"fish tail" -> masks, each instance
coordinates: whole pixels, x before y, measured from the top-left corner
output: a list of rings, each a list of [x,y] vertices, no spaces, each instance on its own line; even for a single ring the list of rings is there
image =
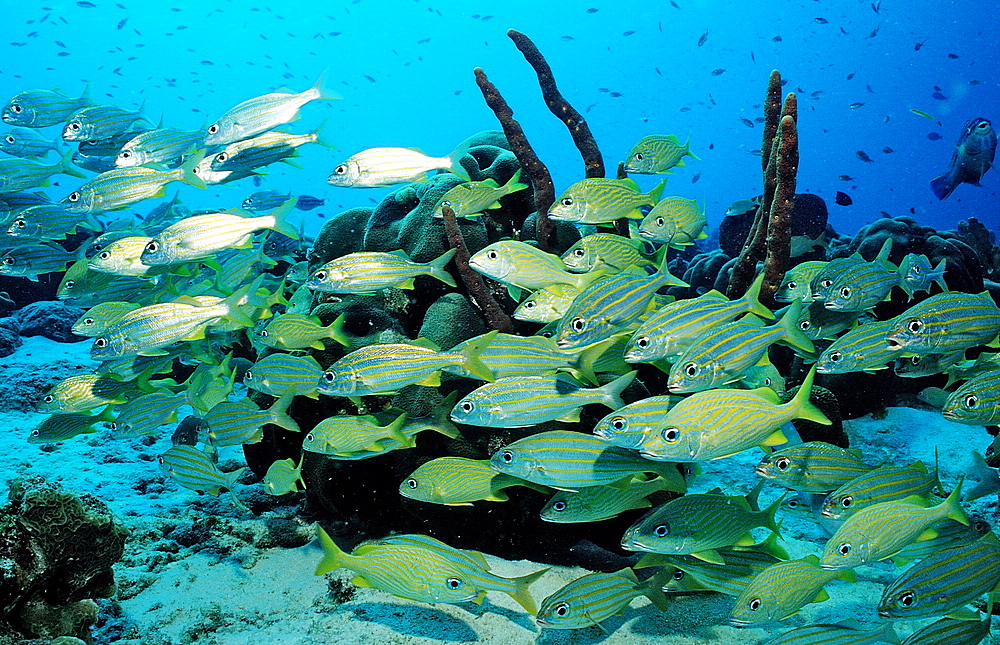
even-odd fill
[[[900,640],[898,635],[895,631],[892,622],[888,622],[884,626],[881,633],[879,635],[878,640],[893,645],[900,645]]]
[[[318,536],[324,553],[323,557],[316,567],[313,575],[321,575],[333,570],[340,568],[350,568],[349,563],[349,555],[339,548],[325,531],[322,527],[318,527]]]
[[[549,567],[527,575],[510,579],[514,583],[515,589],[513,592],[508,592],[512,599],[513,599],[532,616],[537,614],[538,608],[534,600],[530,594],[529,586],[550,570]]]
[[[407,437],[402,431],[403,427],[405,426],[408,414],[404,411],[385,428],[387,434],[393,439],[400,443],[403,448],[412,448],[416,445],[414,437]]]
[[[273,416],[271,423],[289,431],[296,432],[301,432],[299,425],[292,417],[287,414],[287,410],[295,396],[294,390],[289,390],[279,397],[269,409]]]
[[[888,237],[885,241],[876,257],[873,261],[875,264],[879,264],[883,266],[892,266],[889,262],[889,257],[891,253],[893,244],[892,237]],[[891,268],[895,270],[896,266]]]
[[[759,297],[764,278],[764,272],[761,272],[755,279],[742,298],[747,304],[749,312],[769,320],[774,319],[774,314],[759,301]]]
[[[967,526],[969,525],[969,518],[960,504],[961,492],[965,479],[964,474],[955,487],[942,504],[946,512],[946,517],[959,522]]]
[[[948,287],[944,279],[944,276],[946,269],[947,258],[942,258],[936,267],[932,271],[932,281],[937,284],[944,291],[948,291]]]
[[[594,385],[600,385],[594,370],[594,365],[617,340],[614,338],[608,338],[585,347],[578,355],[574,367],[584,379]]]
[[[342,313],[329,325],[325,328],[327,335],[326,337],[336,341],[344,346],[349,346],[349,340],[345,332],[343,332],[343,328],[347,314]]]
[[[85,86],[78,100],[82,102],[86,105],[89,105],[93,103],[91,95],[91,84],[89,80]]]
[[[452,248],[447,251],[437,258],[428,263],[427,266],[430,270],[430,275],[440,280],[450,287],[456,287],[457,284],[454,278],[444,267],[456,255],[456,249]]]
[[[699,160],[701,159],[690,151],[690,134],[689,134],[683,148],[684,155],[691,156],[695,160]]]
[[[656,608],[667,613],[671,608],[668,600],[663,590],[663,586],[672,579],[674,571],[673,567],[663,566],[652,576],[642,583],[644,594]]]
[[[453,391],[446,396],[441,402],[434,407],[431,413],[431,429],[451,439],[458,439],[462,436],[459,430],[450,419],[450,414],[457,401],[458,395],[458,391]]]
[[[930,182],[932,190],[939,200],[944,200],[952,193],[959,183],[955,179],[951,170],[931,180]]]
[[[820,409],[810,402],[810,397],[817,366],[814,364],[808,372],[797,393],[789,403],[796,418],[803,419],[824,425],[830,425],[832,423]]]
[[[650,199],[650,204],[653,205],[660,201],[662,193],[667,181],[665,177],[647,194]]]
[[[88,176],[80,170],[72,163],[73,155],[73,150],[71,149],[62,155],[59,163],[58,164],[59,172],[77,178],[84,178]]]
[[[461,354],[463,358],[462,366],[475,376],[488,382],[493,382],[495,379],[495,375],[479,358],[482,353],[494,339],[499,332],[494,331],[482,336],[474,342],[469,344],[462,350]]]
[[[651,462],[649,468],[659,475],[653,482],[659,482],[650,493],[661,490],[683,493],[687,491],[687,482],[675,463],[671,462]]]
[[[207,187],[206,183],[195,173],[195,167],[204,159],[205,151],[201,150],[188,158],[178,169],[180,172],[179,180],[191,185],[203,189]]]
[[[449,166],[445,169],[459,177],[464,181],[471,181],[470,175],[461,163],[462,158],[466,155],[470,147],[469,139],[462,142],[446,157],[449,161]]]
[[[781,495],[768,507],[761,512],[763,516],[763,525],[772,531],[776,534],[780,535],[781,523],[776,521],[776,512],[780,507],[786,496]]]
[[[669,258],[669,253],[664,253],[659,264],[658,273],[663,281],[664,286],[676,286],[687,287],[691,285],[671,274],[668,266]]]
[[[778,326],[784,330],[784,340],[788,345],[812,355],[815,351],[815,347],[812,341],[799,329],[797,325],[802,306],[802,300],[797,300],[790,305],[785,314],[778,323]]]
[[[528,184],[519,182],[522,174],[522,169],[518,167],[518,169],[507,182],[503,185],[503,194],[507,195],[529,188]]]
[[[293,211],[298,200],[298,197],[292,197],[286,201],[268,215],[274,219],[274,223],[269,228],[274,231],[295,240],[299,239],[298,229],[287,221],[288,215]]]
[[[324,69],[311,88],[306,91],[313,93],[316,99],[322,99],[339,100],[343,98],[340,95],[326,86],[326,78],[328,70]]]
[[[614,410],[623,407],[625,404],[620,395],[623,390],[635,379],[637,372],[633,370],[596,390],[604,394],[604,398],[603,403]]]
[[[227,310],[223,317],[246,327],[253,326],[253,320],[241,309],[241,305],[246,304],[245,300],[252,291],[254,287],[253,283],[243,286],[225,299],[223,303]]]
[[[964,501],[971,501],[1000,490],[1000,474],[994,469],[990,468],[983,457],[978,452],[972,451],[972,464],[969,470],[972,477],[978,481],[977,485],[967,491],[964,497]]]
[[[329,149],[337,149],[330,140],[329,130],[327,126],[328,119],[324,119],[311,133],[313,135],[315,143]]]

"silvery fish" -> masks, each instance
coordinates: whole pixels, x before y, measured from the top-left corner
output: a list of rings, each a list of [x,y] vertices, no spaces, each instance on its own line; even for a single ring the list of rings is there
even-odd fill
[[[915,293],[923,291],[928,293],[932,284],[936,283],[944,293],[949,290],[944,278],[946,268],[947,258],[942,258],[937,266],[932,266],[928,256],[908,253],[900,263],[898,271],[900,276],[899,285],[911,299]]]
[[[386,288],[414,289],[414,278],[421,276],[431,276],[452,287],[456,286],[455,279],[444,268],[455,255],[456,249],[449,249],[439,257],[426,263],[413,262],[402,250],[392,253],[374,252],[356,252],[339,257],[316,269],[305,283],[308,288],[317,291],[332,293],[372,294]]]
[[[813,441],[792,446],[769,454],[763,458],[756,468],[757,474],[783,487],[793,490],[810,493],[823,493],[832,491],[861,475],[871,471],[871,467],[864,464],[859,450],[842,448],[822,441]]]
[[[157,432],[161,426],[177,421],[178,415],[178,408],[186,402],[184,393],[177,394],[167,391],[155,391],[129,401],[118,408],[118,414],[109,425],[117,438],[132,438]]]
[[[318,318],[310,315],[291,313],[283,313],[271,319],[264,328],[257,331],[257,339],[266,346],[287,351],[307,348],[320,349],[325,349],[324,340],[329,339],[337,342],[344,346],[348,345],[348,338],[342,330],[345,316],[341,315],[327,326],[323,326]]]
[[[100,336],[112,324],[126,314],[138,308],[140,304],[121,301],[107,301],[96,305],[84,312],[72,327],[72,332],[77,335],[88,337]]]
[[[825,498],[822,507],[822,513],[826,518],[843,519],[860,510],[881,502],[901,500],[914,495],[927,495],[940,485],[937,472],[929,473],[922,462],[918,461],[909,466],[884,466],[859,475],[835,490]]]
[[[968,183],[979,186],[982,176],[993,166],[998,140],[997,134],[989,120],[979,117],[966,122],[957,144],[947,172],[931,180],[932,190],[939,200],[945,200],[961,182]]]
[[[593,433],[604,441],[624,448],[639,449],[648,434],[661,428],[669,410],[682,399],[677,395],[647,397],[619,408],[602,419],[594,426]]]
[[[325,147],[332,147],[323,132],[325,125],[325,120],[314,131],[304,134],[295,134],[274,131],[262,133],[254,137],[233,142],[225,146],[223,150],[212,156],[212,171],[220,171],[249,170],[281,161],[294,165],[290,158],[298,156],[298,148],[309,143],[316,143]]]
[[[554,494],[539,513],[542,520],[555,523],[578,523],[595,522],[609,519],[629,510],[652,507],[652,503],[646,498],[659,491],[674,490],[677,484],[661,477],[656,477],[648,480],[632,478],[625,488],[615,485],[588,486],[574,492],[568,491],[560,491]]]
[[[82,248],[72,252],[66,251],[61,247],[47,244],[26,244],[8,250],[0,256],[0,275],[25,277],[32,281],[38,282],[38,276],[50,273],[65,271],[67,265],[75,262],[82,254]]]
[[[72,165],[72,152],[67,151],[58,162],[51,165],[46,165],[29,160],[15,159],[0,159],[0,193],[11,193],[37,187],[50,185],[49,178],[53,175],[61,173],[74,177],[83,178],[84,174]]]
[[[559,490],[578,491],[584,487],[626,482],[639,473],[649,472],[660,474],[678,489],[682,490],[686,487],[675,464],[653,462],[642,459],[632,451],[607,444],[592,436],[570,431],[546,431],[518,440],[497,451],[491,458],[491,466],[497,471]]]
[[[298,238],[298,232],[286,219],[294,207],[294,202],[290,200],[267,215],[255,217],[243,217],[240,212],[214,212],[185,218],[156,234],[146,247],[141,258],[143,263],[152,266],[166,265],[206,258],[226,249],[235,248],[251,248],[253,233],[261,229],[271,229],[293,238]]]
[[[834,273],[828,273],[829,265],[815,277],[826,290],[825,297],[814,294],[814,298],[823,301],[825,308],[840,311],[862,311],[874,306],[883,300],[887,300],[893,287],[898,286],[900,279],[898,268],[891,264],[888,260],[892,245],[892,238],[888,237],[878,255],[872,262],[856,261]],[[828,286],[824,285],[827,280],[831,282]]]
[[[949,618],[943,618],[914,632],[904,640],[902,645],[979,645],[990,633],[992,616],[988,615],[984,621]]]
[[[632,371],[599,388],[587,388],[568,375],[561,373],[551,375],[501,378],[481,386],[459,401],[451,415],[454,422],[482,427],[505,428],[527,427],[553,420],[568,422],[579,422],[581,409],[585,404],[600,403],[614,409],[624,406],[619,394],[635,379],[636,372]]]
[[[776,534],[779,530],[774,518],[781,501],[781,497],[765,510],[756,510],[756,497],[759,487],[748,496],[726,496],[718,489],[702,494],[688,494],[669,501],[651,510],[628,529],[621,540],[621,546],[627,550],[676,555],[691,555],[708,562],[726,564],[717,549],[737,545],[750,545],[756,543],[750,533],[753,528],[764,526]]]
[[[272,495],[278,496],[300,491],[299,486],[305,491],[306,485],[301,473],[304,459],[300,459],[299,464],[296,466],[292,458],[274,461],[268,469],[262,481],[266,490]]]
[[[328,396],[342,396],[357,397],[382,393],[395,392],[406,385],[417,384],[434,387],[440,385],[440,371],[455,371],[458,367],[485,381],[493,381],[493,375],[478,357],[496,333],[484,335],[478,343],[467,345],[462,352],[441,351],[429,346],[403,343],[387,343],[370,345],[354,351],[339,359],[329,366],[323,374],[318,389],[319,393]]]
[[[482,211],[501,207],[499,200],[505,196],[528,188],[528,184],[520,183],[521,170],[520,167],[503,186],[499,186],[492,178],[481,181],[471,181],[460,184],[448,190],[440,199],[432,215],[436,218],[443,218],[443,206],[449,206],[456,216],[476,220]]]
[[[836,569],[851,568],[867,563],[889,558],[911,543],[919,541],[936,522],[948,518],[967,524],[969,520],[959,503],[961,488],[961,481],[946,499],[937,506],[926,507],[923,500],[913,497],[898,501],[883,502],[860,510],[849,517],[837,530],[824,547],[820,565],[825,569]]]
[[[109,105],[93,105],[81,109],[70,116],[62,131],[62,140],[75,142],[105,139],[119,135],[133,129],[135,125],[148,122],[142,114],[142,108],[135,112]]]
[[[661,426],[644,436],[638,453],[649,459],[685,462],[709,461],[733,455],[756,446],[780,445],[788,442],[780,427],[787,422],[799,418],[826,425],[831,423],[824,414],[809,401],[815,369],[808,372],[799,390],[791,400],[783,404],[771,388],[752,390],[713,389],[696,393],[685,398],[667,412]]]
[[[967,491],[963,501],[969,501],[977,499],[984,496],[996,493],[1000,490],[1000,469],[990,467],[982,456],[976,451],[971,452],[972,463],[969,470],[971,477],[977,481],[977,485]]]
[[[278,397],[291,390],[297,395],[306,396],[314,399],[318,399],[317,384],[324,370],[312,356],[299,356],[277,352],[258,359],[251,368],[245,372],[243,382],[248,388]]]
[[[32,130],[15,128],[0,134],[0,151],[15,157],[43,157],[53,150],[58,151],[60,147],[59,142],[47,139]]]
[[[626,568],[614,573],[593,573],[577,578],[543,600],[534,621],[543,628],[556,629],[579,629],[591,626],[600,626],[600,622],[623,611],[636,597],[647,596],[652,604],[662,611],[669,611],[671,607],[661,589],[668,572],[660,572],[640,583],[632,569]]]
[[[882,322],[870,322],[857,327],[842,336],[821,353],[816,363],[817,372],[823,374],[837,374],[884,369],[899,355],[899,348],[891,348],[885,341],[886,332],[894,323],[893,319]]]
[[[89,215],[83,217],[75,213],[69,213],[60,206],[53,204],[43,204],[23,209],[10,223],[6,232],[9,236],[20,238],[31,238],[35,240],[61,240],[74,233],[81,227],[96,231],[101,230],[102,226]]]
[[[993,425],[1000,416],[1000,369],[974,377],[966,382],[949,395],[942,409],[943,416],[952,421],[972,425]]]
[[[461,163],[468,146],[464,143],[446,157],[431,157],[416,149],[389,147],[370,148],[353,155],[336,167],[328,178],[328,183],[335,186],[358,188],[376,188],[406,183],[426,181],[427,174],[434,170],[448,171],[466,181],[470,180],[469,175]]]
[[[180,181],[199,188],[205,188],[204,182],[193,173],[193,169],[200,159],[199,155],[195,155],[179,167],[171,170],[157,170],[143,166],[110,170],[87,181],[61,201],[67,211],[75,213],[89,213],[121,209],[148,198],[165,196],[165,185],[174,181]]]
[[[822,587],[837,578],[854,583],[856,579],[853,570],[835,571],[822,569],[818,556],[810,555],[804,558],[776,563],[761,572],[750,581],[736,600],[730,615],[730,624],[740,628],[756,624],[782,620],[796,613],[808,603],[825,601],[829,596]]]
[[[642,267],[655,264],[644,257],[637,247],[636,241],[616,234],[606,233],[595,233],[582,238],[572,245],[561,257],[567,269],[574,272],[583,273],[598,269],[606,268],[622,270],[631,265]]]
[[[993,340],[1000,331],[1000,311],[988,291],[977,294],[959,292],[950,292],[932,295],[896,317],[886,336],[889,345],[915,354],[952,353],[980,344],[986,344]]]
[[[197,491],[202,491],[217,497],[222,490],[228,489],[235,504],[242,509],[247,510],[236,496],[233,487],[246,468],[242,467],[227,473],[222,472],[213,460],[211,455],[194,446],[181,444],[173,446],[160,456],[158,460],[162,469],[180,486]]]
[[[948,614],[986,593],[993,591],[1000,585],[1000,543],[995,536],[989,536],[976,542],[939,551],[921,560],[908,569],[885,588],[878,606],[879,615],[885,618],[910,620],[910,619]]]
[[[339,98],[337,95],[323,88],[325,77],[325,71],[311,88],[300,93],[276,92],[249,99],[233,107],[207,128],[204,144],[209,146],[225,145],[251,137],[300,118],[300,107],[313,100]]]
[[[71,160],[73,165],[84,170],[100,174],[117,168],[114,156],[99,156],[86,154],[77,150],[72,152]]]
[[[559,257],[545,252],[527,243],[514,240],[505,240],[491,244],[472,255],[469,261],[469,266],[476,271],[488,277],[508,285],[531,290],[541,289],[557,283],[582,288],[594,280],[594,275],[587,276],[568,272],[565,265]]]
[[[184,154],[190,152],[203,142],[204,136],[201,132],[194,132],[168,128],[141,132],[123,144],[116,154],[114,162],[117,167],[131,167],[154,163],[169,163],[181,158]]]
[[[573,184],[563,192],[549,210],[549,218],[558,221],[567,221],[579,224],[606,224],[625,217],[641,219],[643,215],[640,206],[654,206],[658,200],[665,184],[665,179],[648,193],[641,193],[636,183],[629,179],[586,178]]]
[[[555,284],[535,291],[522,301],[512,314],[515,319],[527,322],[546,323],[555,322],[562,318],[569,309],[573,301],[582,290],[574,286],[563,284]]]
[[[670,168],[677,166],[684,166],[683,156],[690,156],[696,160],[700,159],[689,151],[689,140],[682,145],[676,135],[647,135],[638,141],[630,151],[625,164],[625,171],[638,174],[669,174]]]
[[[810,284],[813,278],[823,270],[827,263],[826,261],[807,261],[794,266],[787,270],[779,287],[774,296],[775,300],[782,302],[791,302],[795,300],[812,301],[812,295]]]
[[[703,209],[696,200],[672,196],[661,199],[643,219],[639,226],[639,234],[644,239],[665,244],[671,248],[680,249],[693,244],[695,240],[705,239],[709,236],[706,231],[707,219]]]
[[[446,456],[431,460],[421,465],[399,484],[399,492],[403,497],[425,502],[451,506],[472,506],[474,501],[491,501],[500,502],[507,501],[508,497],[503,489],[528,483],[515,477],[498,472],[491,468],[488,460],[474,460],[461,457]]]
[[[39,128],[64,123],[74,112],[91,103],[87,86],[79,98],[72,99],[56,91],[36,89],[22,91],[11,98],[2,110],[2,121],[12,125],[35,128]]]
[[[192,169],[193,174],[204,183],[207,185],[216,185],[225,184],[242,179],[252,177],[258,177],[260,173],[250,170],[232,170],[216,171],[211,169],[213,156],[206,156],[199,161]]]

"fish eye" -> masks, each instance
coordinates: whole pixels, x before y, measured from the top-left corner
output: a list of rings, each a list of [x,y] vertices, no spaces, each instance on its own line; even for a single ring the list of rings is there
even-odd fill
[[[641,161],[645,158],[644,157],[643,153],[639,152],[640,153],[635,153],[634,158],[637,161]]]
[[[761,607],[762,602],[760,598],[752,598],[748,604],[748,608],[752,611],[756,611]]]
[[[342,164],[337,166],[334,170],[334,174],[339,175],[344,175],[348,172],[348,168],[346,164]]]
[[[642,349],[646,349],[649,345],[649,337],[643,336],[637,339],[635,344],[637,348]]]
[[[914,592],[908,591],[901,594],[898,598],[899,603],[904,607],[908,607],[912,605],[915,599]]]
[[[51,395],[45,395],[47,396],[43,397],[43,402],[46,403],[51,403],[54,401],[54,397]]]
[[[15,143],[15,139],[12,135],[8,135],[5,137],[5,141],[9,144],[13,144]]]
[[[851,295],[851,288],[846,286],[842,287],[840,291],[840,295],[844,298],[849,298]]]
[[[250,381],[253,380],[253,375],[251,370],[247,370],[244,376],[244,380]]]
[[[315,279],[320,281],[325,280],[325,279],[327,275],[326,271],[320,270],[322,271],[317,271],[314,275]]]
[[[118,423],[114,422],[109,422],[108,425],[109,429],[113,431],[117,430]]]
[[[25,219],[19,218],[13,222],[13,225],[19,228],[24,228],[26,225]]]
[[[508,450],[504,450],[501,454],[501,459],[504,463],[509,464],[514,461],[514,455],[512,451]]]
[[[670,444],[676,443],[678,441],[680,434],[679,430],[675,427],[668,427],[662,431],[662,436],[665,441]]]
[[[128,159],[132,156],[132,152],[129,150],[122,150],[119,154],[119,158],[124,159]]]
[[[38,429],[31,431],[31,436],[36,437],[40,436],[40,430],[36,430]]]
[[[669,533],[669,524],[662,524],[654,527],[653,534],[657,537],[666,537]]]
[[[906,323],[906,329],[911,333],[916,333],[920,331],[923,325],[922,321],[918,319],[912,319]]]
[[[499,258],[499,254],[494,250],[489,250],[486,254],[487,259],[492,260],[496,260]]]
[[[441,202],[442,207],[443,206],[451,206],[451,204],[450,200],[445,200]]]
[[[100,259],[108,260],[112,255],[107,251],[102,251],[99,255]]]
[[[315,437],[313,433],[308,433],[305,438],[305,442],[310,443],[314,441],[315,441]]]
[[[526,309],[532,309],[536,306],[536,302],[530,300],[523,303],[523,307]]]
[[[475,408],[475,404],[471,401],[463,401],[460,405],[461,410],[466,413],[471,413]]]
[[[337,375],[335,371],[330,370],[323,373],[323,379],[328,383],[333,383],[336,379]],[[262,330],[262,335],[265,334]]]
[[[837,551],[840,555],[845,556],[849,554],[851,550],[851,544],[847,543],[842,543],[837,547]]]
[[[22,106],[18,104],[14,104],[10,106],[10,110],[14,113],[17,114],[21,114],[23,110]]]
[[[914,356],[909,358],[912,365],[919,365],[922,357],[918,356]]]
[[[840,362],[843,356],[840,352],[834,352],[830,354],[829,359],[833,362]]]
[[[580,248],[579,248],[574,251],[574,257],[580,258],[584,257],[586,253],[584,249]]]
[[[684,374],[689,377],[693,377],[697,375],[699,371],[697,364],[693,363],[689,363],[684,366]]]
[[[73,289],[75,285],[75,281],[71,280],[67,280],[63,285],[64,289]]]
[[[414,489],[414,490],[418,488],[418,484],[417,480],[413,478],[410,478],[406,480],[406,484],[410,489]]]
[[[229,156],[226,152],[222,152],[217,155],[215,159],[216,161],[221,163],[226,161],[229,157]]]
[[[624,430],[627,428],[628,424],[624,417],[616,417],[611,420],[610,424],[612,429],[619,432]]]
[[[982,521],[975,521],[972,525],[973,529],[978,532],[984,533],[990,529],[989,523]]]
[[[787,506],[791,509],[796,509],[800,505],[800,501],[796,498],[792,498],[787,501]]]
[[[86,318],[82,321],[84,325],[93,325],[94,323],[94,319],[92,318]]]
[[[673,580],[678,581],[682,580],[687,574],[683,571],[678,569],[673,572],[672,577]]]
[[[655,222],[656,226],[660,227],[664,227],[665,221],[663,217],[656,217]]]
[[[16,262],[15,258],[9,256],[4,258],[3,259],[3,264],[10,266],[14,265]]]
[[[560,512],[566,510],[567,506],[567,502],[564,500],[557,500],[553,505],[553,510]]]
[[[449,589],[455,590],[459,589],[462,585],[462,581],[458,578],[448,578],[446,582]]]
[[[94,346],[98,348],[102,348],[106,347],[107,343],[107,339],[102,337],[98,338],[94,341]]]
[[[567,197],[560,200],[560,204],[565,207],[567,207],[572,206],[574,202],[572,198]]]
[[[586,323],[585,319],[577,317],[579,318],[574,318],[571,322],[571,328],[574,330],[572,331],[581,332],[586,328]]]
[[[963,403],[966,408],[975,408],[978,404],[978,397],[974,395],[967,395],[964,400]]]
[[[831,286],[833,282],[832,279],[828,278],[826,279],[825,279],[820,282],[820,286],[825,288]]]
[[[811,328],[811,321],[807,320],[806,320],[798,322],[798,326],[801,331],[805,331]]]
[[[853,502],[853,496],[845,496],[840,499],[840,503],[841,507],[845,508],[849,508]]]
[[[76,122],[72,122],[74,123],[70,123],[68,127],[73,131],[75,132],[79,132],[81,128],[80,124]]]
[[[564,617],[569,613],[570,608],[569,604],[564,602],[559,604],[554,608],[554,612],[557,616]]]
[[[786,457],[782,457],[775,461],[775,465],[779,470],[783,471],[787,469],[791,464],[790,460]]]
[[[219,124],[212,124],[208,129],[208,133],[211,134],[215,134],[219,132],[220,128]]]
[[[79,191],[73,191],[68,197],[69,201],[72,202],[76,202],[80,200],[81,196],[81,195]]]
[[[771,386],[772,384],[772,380],[769,376],[768,378],[765,378],[764,383],[767,386]]]
[[[790,290],[793,290],[797,288],[797,283],[793,281],[786,283],[786,288]]]

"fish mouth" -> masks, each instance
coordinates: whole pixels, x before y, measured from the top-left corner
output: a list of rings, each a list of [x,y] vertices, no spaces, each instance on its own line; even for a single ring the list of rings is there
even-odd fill
[[[755,474],[756,474],[761,477],[767,477],[767,473],[765,468],[759,466],[755,468]]]
[[[947,419],[959,419],[958,415],[952,410],[942,410],[942,416]]]
[[[751,623],[747,620],[735,618],[731,618],[729,622],[731,626],[740,628],[749,626]]]
[[[886,611],[882,610],[878,612],[878,615],[883,618],[891,618],[890,614]]]
[[[903,346],[902,342],[898,339],[894,337],[887,337],[886,339],[888,346],[889,350],[895,351],[902,350]]]

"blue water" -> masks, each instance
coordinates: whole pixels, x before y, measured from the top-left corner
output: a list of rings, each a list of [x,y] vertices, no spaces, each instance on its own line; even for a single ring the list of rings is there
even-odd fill
[[[776,67],[799,96],[800,190],[825,196],[836,231],[850,234],[884,213],[913,216],[922,224],[944,230],[973,215],[995,230],[1000,223],[997,171],[988,172],[981,188],[963,184],[943,203],[931,193],[928,180],[945,171],[964,122],[978,116],[999,120],[997,13],[980,1],[883,0],[876,14],[870,2],[716,2],[684,0],[624,4],[607,2],[335,2],[94,2],[95,8],[73,2],[41,3],[4,1],[7,47],[0,82],[5,97],[27,88],[58,88],[75,95],[90,81],[94,99],[134,108],[145,101],[147,113],[167,126],[198,129],[238,102],[281,86],[303,91],[326,69],[329,85],[345,99],[307,105],[296,131],[309,131],[325,119],[336,150],[302,149],[304,169],[272,165],[263,187],[328,197],[327,213],[377,201],[388,191],[330,188],[324,180],[336,163],[363,148],[384,145],[416,147],[443,156],[470,133],[498,127],[474,83],[472,68],[482,66],[507,98],[561,191],[582,175],[582,164],[564,127],[543,106],[533,72],[504,33],[514,27],[532,37],[551,64],[562,92],[587,117],[610,169],[641,136],[655,133],[691,135],[691,148],[700,158],[672,175],[666,192],[705,201],[711,227],[717,226],[730,202],[759,193],[760,123],[749,129],[740,119],[757,119],[769,71]],[[234,206],[255,188],[247,180],[201,192],[184,186],[182,197],[190,206]],[[838,189],[853,196],[853,207],[835,206],[832,199]],[[929,112],[941,125],[910,113],[910,108]],[[860,162],[857,151],[864,150],[875,163]],[[74,179],[60,178],[67,194]],[[946,100],[932,99],[936,85]],[[637,177],[646,188],[655,178]]]

